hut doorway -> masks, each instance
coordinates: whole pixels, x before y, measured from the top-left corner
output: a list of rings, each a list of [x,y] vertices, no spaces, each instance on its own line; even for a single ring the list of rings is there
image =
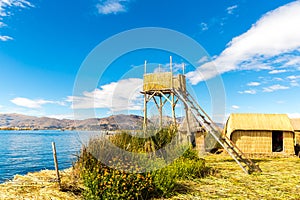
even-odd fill
[[[272,131],[272,152],[282,152],[283,150],[283,132],[281,131]]]

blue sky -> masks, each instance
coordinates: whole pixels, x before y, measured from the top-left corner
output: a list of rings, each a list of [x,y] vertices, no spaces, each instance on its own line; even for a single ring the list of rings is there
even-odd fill
[[[64,1],[24,0],[0,0],[0,113],[18,113],[39,116],[46,116],[62,118],[72,118],[73,111],[91,109],[85,102],[94,97],[97,116],[102,117],[119,112],[132,113],[142,115],[142,98],[139,92],[142,81],[144,59],[151,63],[160,63],[164,71],[168,66],[169,56],[173,55],[174,66],[180,68],[182,62],[186,63],[186,73],[189,86],[201,104],[208,113],[212,113],[212,100],[206,85],[207,81],[219,75],[224,83],[226,103],[224,108],[227,115],[234,112],[269,113],[286,113],[293,117],[300,117],[300,5],[300,1],[276,0],[242,0],[238,1],[212,0],[189,0],[185,1],[173,0],[92,0]],[[85,91],[81,94],[73,94],[74,84],[80,68],[91,51],[100,43],[120,32],[143,27],[158,27],[170,29],[182,33],[196,41],[206,50],[207,56],[201,56],[191,64],[184,59],[169,52],[146,49],[122,55],[109,66],[99,80],[97,87]],[[149,64],[148,71],[155,70],[157,65]],[[76,101],[78,106],[72,106],[72,101]],[[217,72],[211,68],[217,68]]]

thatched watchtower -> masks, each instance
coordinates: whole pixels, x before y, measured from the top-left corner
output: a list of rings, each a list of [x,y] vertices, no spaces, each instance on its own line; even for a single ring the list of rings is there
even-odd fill
[[[142,94],[144,94],[144,122],[143,126],[145,131],[147,128],[147,124],[148,120],[147,113],[147,106],[150,101],[153,100],[159,112],[159,125],[162,129],[163,120],[163,116],[162,112],[163,108],[166,103],[170,103],[172,111],[172,120],[174,125],[176,125],[176,116],[175,109],[179,99],[175,94],[174,89],[184,92],[186,91],[186,78],[184,74],[174,75],[172,68],[172,57],[170,57],[170,72],[147,73],[146,66],[147,63],[145,61],[145,68],[143,88]],[[186,105],[185,106],[186,114],[186,118],[188,118],[188,109]],[[183,73],[184,73],[184,64],[183,66]],[[188,133],[189,136],[189,130]]]

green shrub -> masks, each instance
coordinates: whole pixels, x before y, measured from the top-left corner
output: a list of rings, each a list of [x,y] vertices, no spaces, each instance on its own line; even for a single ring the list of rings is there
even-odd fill
[[[205,161],[199,158],[197,152],[191,148],[187,148],[186,144],[172,146],[164,148],[164,152],[157,151],[164,147],[171,142],[176,135],[176,129],[164,129],[149,138],[142,138],[134,137],[124,132],[113,136],[109,138],[110,142],[122,149],[133,152],[142,153],[137,155],[144,155],[139,158],[139,161],[147,165],[142,168],[139,165],[138,159],[129,157],[121,152],[111,152],[108,141],[95,138],[91,140],[86,148],[84,148],[77,163],[85,188],[83,195],[85,199],[147,199],[151,197],[168,197],[172,195],[178,180],[194,179],[203,177],[209,170],[205,165]],[[156,151],[153,155],[151,163],[148,158],[153,154],[142,154],[150,150],[145,147],[151,146],[153,152]],[[103,158],[107,161],[106,165],[95,158]],[[148,169],[157,169],[150,172],[144,172]],[[176,153],[182,156],[177,159],[175,155]],[[168,156],[165,158],[166,152]],[[137,173],[142,171],[143,173]]]
[[[93,200],[100,199],[139,199],[137,198],[147,199],[148,195],[153,191],[153,182],[151,174],[149,172],[141,173],[127,173],[124,171],[108,167],[101,163],[91,155],[88,152],[84,151],[79,162],[81,170],[81,177],[83,181],[85,188],[83,195],[85,199]],[[117,158],[113,161],[122,165],[128,165],[128,163],[124,163]]]

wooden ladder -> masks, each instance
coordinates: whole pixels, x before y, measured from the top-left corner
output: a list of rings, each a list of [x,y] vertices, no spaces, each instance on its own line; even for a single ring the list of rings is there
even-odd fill
[[[212,135],[214,138],[228,153],[236,162],[242,169],[245,173],[250,174],[253,172],[262,172],[258,165],[257,165],[242,152],[226,135],[222,133],[222,132],[219,128],[208,115],[197,103],[193,97],[186,91],[179,90],[177,89],[173,89],[174,94],[189,108],[191,112],[195,117],[196,119],[208,133]]]

